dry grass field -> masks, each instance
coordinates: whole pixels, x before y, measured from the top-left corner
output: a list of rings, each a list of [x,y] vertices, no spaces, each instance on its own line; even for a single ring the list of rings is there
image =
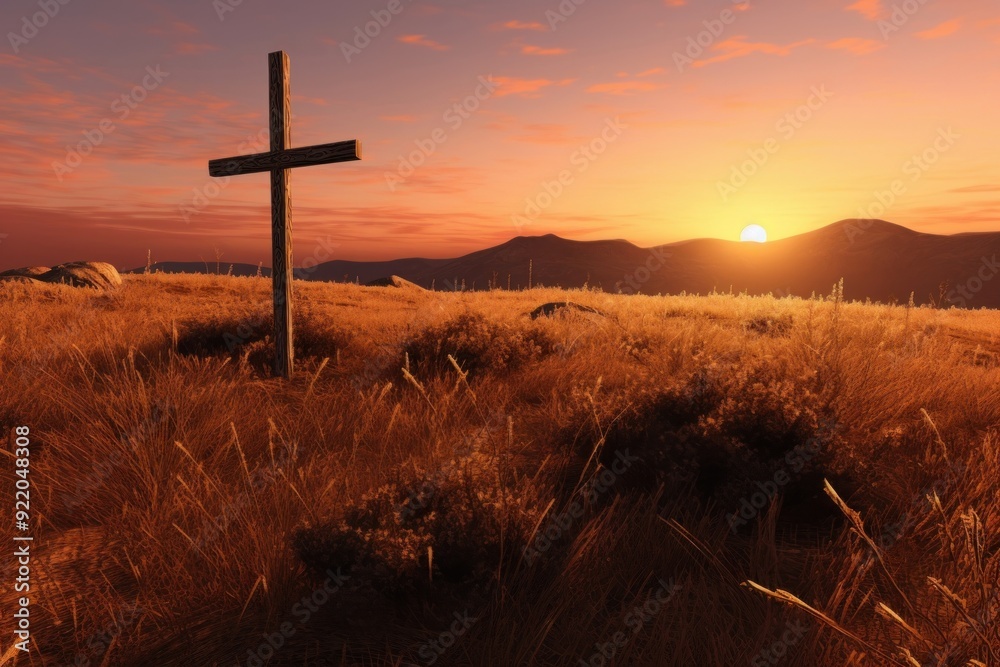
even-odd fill
[[[845,303],[834,294],[809,300],[731,295],[648,297],[547,289],[469,294],[296,282],[297,374],[287,383],[269,378],[270,283],[263,279],[151,275],[129,277],[110,294],[53,285],[0,284],[0,422],[7,433],[1,497],[14,516],[15,426],[30,428],[32,651],[6,663],[21,665],[565,666],[774,665],[1000,665],[1000,313]],[[3,649],[13,635],[15,560],[3,559]],[[526,315],[542,303],[569,300],[601,312],[570,310],[533,320]],[[4,520],[2,538],[11,546],[13,520]]]

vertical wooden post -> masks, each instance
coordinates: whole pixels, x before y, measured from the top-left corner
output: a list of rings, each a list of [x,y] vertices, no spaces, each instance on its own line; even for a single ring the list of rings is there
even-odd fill
[[[272,233],[273,257],[274,339],[275,349],[274,374],[286,378],[292,375],[294,364],[292,306],[292,263],[290,169],[273,169],[271,173]],[[270,150],[274,152],[287,150],[290,146],[290,62],[286,53],[280,51],[269,54],[270,132]]]
[[[227,177],[235,175],[270,172],[272,220],[274,331],[275,354],[274,373],[276,377],[289,378],[294,372],[294,356],[292,306],[293,279],[292,264],[292,226],[290,184],[290,172],[292,168],[361,160],[361,143],[355,140],[317,145],[293,149],[290,145],[290,65],[288,56],[282,50],[268,54],[270,152],[209,161],[209,174],[214,177]]]

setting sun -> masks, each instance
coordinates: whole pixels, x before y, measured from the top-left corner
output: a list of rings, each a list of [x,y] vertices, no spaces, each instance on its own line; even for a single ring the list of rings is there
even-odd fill
[[[765,243],[767,240],[767,232],[762,226],[754,224],[748,226],[743,229],[740,235],[741,242],[746,242]]]

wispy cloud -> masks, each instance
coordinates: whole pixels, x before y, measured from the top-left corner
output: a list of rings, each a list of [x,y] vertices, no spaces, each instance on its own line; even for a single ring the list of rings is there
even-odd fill
[[[882,49],[886,46],[886,42],[876,40],[860,38],[849,38],[840,39],[829,43],[825,46],[830,49],[846,51],[858,55],[866,55]]]
[[[546,88],[568,86],[577,80],[571,78],[559,80],[554,80],[545,78],[531,79],[503,76],[497,76],[493,79],[498,85],[496,97],[515,95],[532,98],[540,97],[540,91]]]
[[[854,11],[873,21],[878,19],[885,15],[885,10],[881,0],[859,0],[846,7],[847,11]]]
[[[504,30],[534,31],[543,32],[549,32],[549,28],[545,25],[539,22],[527,22],[516,20],[511,20],[494,26],[495,29]]]
[[[929,29],[915,33],[915,36],[921,39],[927,40],[940,39],[951,35],[957,32],[961,27],[961,19],[957,18],[942,23]]]
[[[982,184],[978,185],[974,185],[957,188],[950,190],[950,192],[959,193],[973,193],[996,192],[1000,192],[1000,184]]]
[[[397,38],[399,42],[406,44],[419,46],[438,51],[443,51],[450,50],[451,47],[443,44],[432,39],[427,38],[424,34],[411,34],[409,35],[402,35]]]
[[[535,45],[521,45],[521,53],[525,55],[546,56],[552,56],[565,55],[571,53],[571,49],[555,47],[543,47]]]
[[[731,39],[720,42],[713,47],[713,51],[720,53],[716,56],[695,62],[693,67],[703,67],[708,65],[745,57],[756,54],[764,54],[782,56],[789,56],[794,49],[814,42],[814,39],[807,39],[785,45],[763,42],[746,42],[747,36],[737,36]]]

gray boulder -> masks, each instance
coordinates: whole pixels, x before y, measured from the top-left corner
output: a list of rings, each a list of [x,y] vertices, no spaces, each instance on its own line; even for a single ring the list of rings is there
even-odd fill
[[[72,262],[59,265],[42,274],[36,276],[38,280],[49,283],[70,285],[76,287],[87,287],[99,289],[112,289],[122,285],[122,279],[118,271],[110,264],[103,262]]]

